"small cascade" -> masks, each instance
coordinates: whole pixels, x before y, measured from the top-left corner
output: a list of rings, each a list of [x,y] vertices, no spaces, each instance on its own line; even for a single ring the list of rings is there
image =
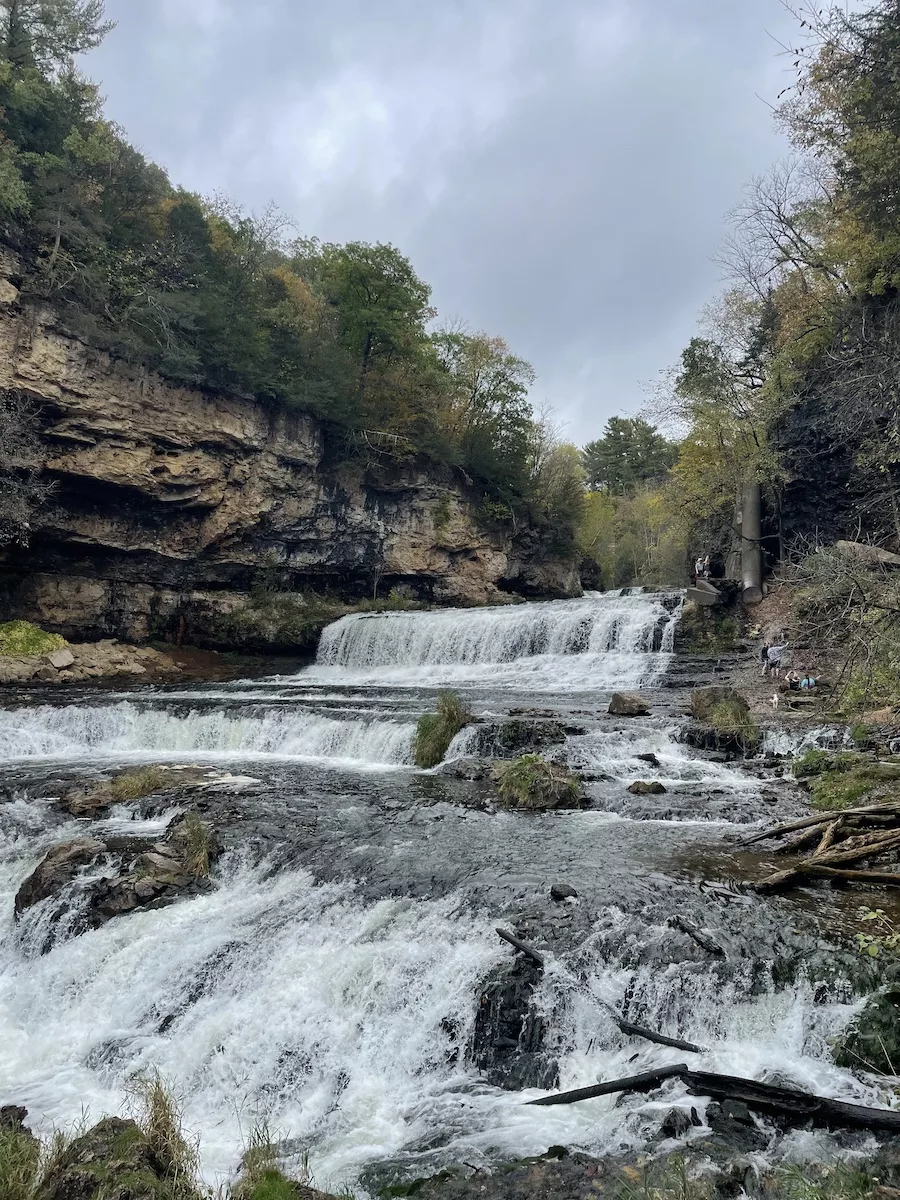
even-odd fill
[[[681,606],[679,593],[645,593],[634,595],[615,592],[551,604],[535,603],[469,610],[445,610],[417,613],[354,614],[337,621],[322,633],[315,669],[300,676],[305,681],[319,677],[353,683],[421,684],[489,681],[502,686],[554,686],[563,690],[631,686],[653,682],[664,672],[673,648],[674,633]]]
[[[268,757],[333,760],[377,766],[411,765],[411,748],[415,725],[409,722],[352,718],[342,720],[297,708],[239,711],[215,710],[178,712],[165,708],[144,707],[125,701],[109,706],[68,705],[63,707],[43,706],[0,711],[0,759],[11,761],[34,758],[167,757],[189,755],[193,757],[245,759]]]

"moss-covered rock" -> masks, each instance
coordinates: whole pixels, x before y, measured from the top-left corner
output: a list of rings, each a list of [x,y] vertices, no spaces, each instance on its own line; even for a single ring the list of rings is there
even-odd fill
[[[174,1181],[167,1179],[161,1164],[148,1137],[135,1122],[112,1117],[104,1120],[76,1139],[60,1154],[35,1192],[34,1200],[134,1200],[183,1200],[184,1194]]]
[[[840,1066],[852,1069],[873,1071],[893,1076],[900,1070],[900,985],[894,984],[872,997],[847,1030],[834,1050],[834,1060]]]
[[[59,635],[45,632],[36,625],[23,620],[16,620],[0,624],[0,656],[37,656],[47,654],[66,648],[67,644],[64,638]]]
[[[537,754],[527,754],[508,762],[497,762],[490,773],[497,786],[499,798],[504,805],[511,808],[539,811],[561,808],[578,808],[583,806],[585,799],[580,778],[570,772],[562,765],[548,761]]]

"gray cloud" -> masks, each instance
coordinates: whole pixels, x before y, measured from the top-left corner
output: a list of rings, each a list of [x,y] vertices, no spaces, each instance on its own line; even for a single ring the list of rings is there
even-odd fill
[[[538,370],[535,400],[550,402],[567,422],[567,434],[580,442],[597,435],[610,414],[639,409],[645,398],[640,384],[670,364],[693,331],[697,312],[717,287],[718,270],[710,261],[744,182],[785,152],[767,108],[788,77],[775,41],[790,26],[779,0],[382,0],[377,5],[359,0],[188,0],[106,0],[118,28],[85,65],[107,95],[107,110],[144,152],[167,167],[174,181],[206,194],[222,190],[252,209],[272,200],[296,217],[300,231],[332,240],[386,240],[398,245],[431,284],[440,314],[501,335]]]

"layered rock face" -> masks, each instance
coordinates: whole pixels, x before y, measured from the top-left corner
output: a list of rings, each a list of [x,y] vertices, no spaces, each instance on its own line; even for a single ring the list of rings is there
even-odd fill
[[[72,638],[121,637],[132,640],[176,635],[201,644],[228,645],[221,618],[241,606],[250,590],[275,575],[279,591],[327,591],[350,601],[401,586],[417,597],[449,604],[483,604],[508,598],[509,594],[557,597],[581,592],[575,563],[535,541],[486,532],[475,517],[479,497],[455,471],[420,461],[400,463],[373,449],[346,462],[329,462],[321,425],[307,414],[269,409],[251,400],[172,385],[159,376],[116,361],[61,331],[50,312],[25,309],[17,302],[14,261],[0,273],[0,387],[23,391],[39,403],[49,470],[58,487],[47,509],[38,516],[28,550],[8,550],[0,566],[3,607],[9,617],[25,617]]]

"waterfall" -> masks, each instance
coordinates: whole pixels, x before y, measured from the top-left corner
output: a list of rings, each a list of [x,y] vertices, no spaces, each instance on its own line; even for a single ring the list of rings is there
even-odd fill
[[[616,592],[553,604],[535,603],[469,610],[348,615],[325,629],[321,638],[316,666],[304,679],[318,678],[357,683],[423,684],[489,681],[493,684],[527,687],[552,686],[565,690],[634,686],[656,681],[669,664],[681,597],[673,593],[642,593],[631,595]]]
[[[257,709],[241,712],[219,710],[178,712],[165,708],[144,707],[127,701],[111,705],[41,706],[0,711],[0,761],[36,758],[90,759],[101,757],[146,757],[161,758],[186,755],[216,759],[272,757],[333,760],[381,766],[411,764],[412,737],[416,726],[412,722],[350,718],[342,720],[297,708]]]

